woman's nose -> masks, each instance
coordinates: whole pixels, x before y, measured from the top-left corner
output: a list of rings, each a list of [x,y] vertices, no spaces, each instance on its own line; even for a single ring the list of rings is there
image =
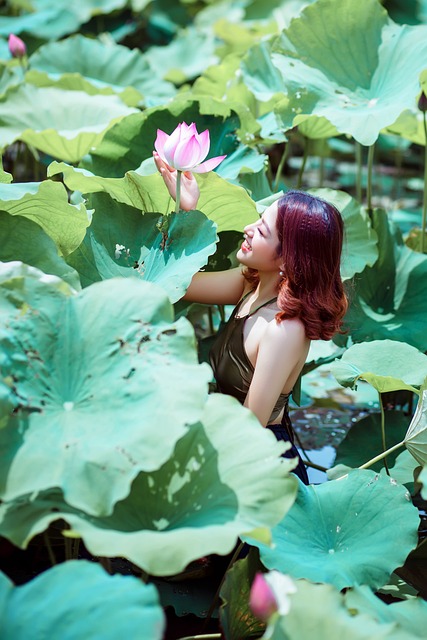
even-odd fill
[[[244,233],[248,235],[253,235],[254,230],[253,228],[253,224],[251,224],[244,227]]]

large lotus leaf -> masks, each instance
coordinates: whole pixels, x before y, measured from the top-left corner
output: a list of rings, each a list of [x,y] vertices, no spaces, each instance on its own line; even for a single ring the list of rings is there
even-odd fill
[[[363,583],[376,588],[385,584],[392,570],[402,565],[409,552],[417,545],[419,520],[418,511],[412,504],[406,489],[387,476],[366,470],[355,470],[342,478],[317,485],[304,486],[300,481],[296,502],[282,522],[273,529],[273,543],[271,547],[255,542],[260,549],[261,562],[268,568],[285,572],[297,578],[306,578],[315,582],[329,582],[339,589]]]
[[[80,26],[89,20],[93,15],[109,13],[125,5],[127,0],[76,0],[65,5],[54,0],[31,0],[30,4],[34,11],[30,13],[25,13],[16,17],[0,16],[0,34],[6,37],[11,33],[19,34],[25,32],[33,35],[38,38],[49,40],[59,39],[68,34],[79,30]]]
[[[17,260],[37,268],[46,273],[55,275],[63,279],[75,289],[80,289],[80,282],[77,272],[68,265],[58,254],[57,248],[54,242],[43,230],[39,225],[28,219],[19,216],[14,217],[5,212],[0,210],[0,235],[2,239],[0,247],[0,261],[6,262]]]
[[[257,637],[265,630],[265,624],[254,615],[250,607],[250,589],[256,574],[263,569],[259,559],[257,550],[252,547],[245,558],[236,561],[226,573],[224,583],[221,588],[220,596],[222,601],[220,612],[221,629],[226,640],[241,640],[246,638]]]
[[[414,484],[414,475],[417,469],[419,470],[419,464],[408,450],[404,449],[396,458],[394,466],[390,468],[390,473],[393,478],[402,485],[406,485],[411,492]]]
[[[226,103],[232,110],[236,112],[240,120],[240,126],[237,132],[241,140],[246,143],[253,142],[260,134],[260,124],[256,119],[259,113],[259,104],[246,86],[239,70],[240,56],[229,55],[219,64],[210,66],[204,72],[194,83],[189,91],[194,96],[211,96]]]
[[[173,85],[160,79],[159,67],[150,65],[146,57],[138,50],[115,44],[105,44],[98,40],[75,35],[67,39],[47,44],[39,48],[29,59],[30,70],[25,77],[27,81],[46,86],[53,83],[58,88],[80,90],[92,94],[100,93],[105,94],[117,93],[129,106],[136,106],[144,97],[144,103],[152,106],[172,97],[176,92]]]
[[[155,586],[146,585],[133,576],[108,575],[99,564],[81,560],[63,563],[44,572],[23,586],[15,587],[4,574],[0,574],[0,614],[3,640],[23,640],[30,637],[34,640],[60,637],[64,640],[73,640],[77,638],[114,640],[118,637],[136,637],[144,629],[144,637],[153,640],[162,640],[165,626],[165,619]]]
[[[294,126],[294,116],[312,114],[324,117],[336,127],[339,132],[349,134],[365,146],[375,143],[381,129],[393,123],[403,110],[412,106],[419,92],[419,74],[425,67],[425,57],[427,53],[427,25],[403,26],[393,23],[377,0],[362,0],[356,3],[352,0],[344,0],[338,3],[334,0],[319,0],[303,10],[300,16],[294,19],[286,30],[270,44],[272,62],[279,72],[291,101],[280,112],[286,127]],[[255,61],[251,66],[251,73],[260,78],[262,70],[257,70]],[[276,90],[277,79],[269,95]]]
[[[2,159],[0,157],[0,183],[4,183],[8,184],[8,183],[12,182],[13,178],[11,174],[7,172],[3,169]]]
[[[415,143],[423,146],[426,144],[423,120],[423,112],[413,110],[407,109],[403,111],[395,122],[389,126],[385,128],[384,132],[393,134]]]
[[[422,465],[427,465],[427,389],[423,388],[422,392],[414,415],[405,437],[405,445],[417,462]]]
[[[341,359],[331,364],[331,371],[340,384],[346,387],[355,388],[359,379],[365,380],[375,388],[380,393],[405,389],[416,392],[415,386],[420,386],[427,376],[427,356],[414,347],[406,343],[393,340],[374,340],[374,341],[352,345],[344,354]]]
[[[4,96],[0,97],[1,110],[0,123],[0,146],[5,147],[18,139],[46,153],[69,162],[77,162],[94,146],[100,143],[106,130],[124,117],[135,113],[135,109],[128,108],[117,96],[90,95],[81,91],[66,91],[54,88],[38,88],[32,85],[27,84],[11,88]]]
[[[268,162],[268,155],[259,153],[257,150],[241,144],[235,151],[222,161],[217,170],[218,175],[228,180],[236,180],[240,173],[256,173],[265,170],[266,165]]]
[[[239,127],[239,119],[233,113],[227,118],[223,117],[224,107],[218,99],[217,103],[220,115],[204,110],[200,100],[195,98],[182,99],[177,98],[163,107],[157,107],[124,119],[108,131],[101,144],[85,158],[81,165],[96,175],[108,177],[122,177],[127,171],[136,170],[144,159],[151,158],[158,128],[170,134],[180,122],[195,123],[199,132],[208,129],[210,134],[210,150],[208,158],[231,153],[239,146],[234,132]]]
[[[168,459],[176,443],[190,424],[199,418],[204,402],[211,373],[209,367],[198,364],[193,329],[185,318],[173,322],[173,307],[161,289],[148,282],[121,278],[95,284],[77,295],[64,295],[48,277],[44,281],[11,273],[3,277],[1,313],[3,329],[0,337],[3,382],[10,388],[15,400],[15,410],[8,425],[0,433],[4,461],[0,473],[0,485],[3,498],[9,500],[29,493],[60,487],[69,503],[92,514],[110,514],[114,504],[128,494],[131,483],[140,470],[154,471]],[[159,441],[159,425],[167,425]]]
[[[384,639],[395,640],[415,640],[423,636],[414,634],[410,631],[419,625],[419,621],[407,624],[405,612],[394,613],[396,606],[399,610],[400,603],[387,605],[379,600],[376,608],[368,601],[359,596],[359,588],[349,589],[344,595],[329,584],[313,584],[305,580],[295,580],[296,592],[287,596],[290,602],[290,611],[285,615],[278,616],[262,639],[276,640],[299,640],[312,637],[318,640],[341,640],[345,638],[349,640],[380,640]],[[419,617],[424,607],[416,604],[406,608],[409,616],[413,611]],[[353,593],[356,594],[353,607]]]
[[[155,213],[146,213],[143,217],[137,209],[113,201],[106,194],[99,194],[90,201],[95,209],[92,223],[83,242],[77,250],[67,258],[69,264],[77,270],[80,275],[82,285],[87,286],[97,281],[121,276],[141,279],[158,284],[164,289],[172,302],[179,300],[185,293],[194,274],[207,263],[209,255],[215,253],[217,236],[215,224],[199,211],[172,213],[167,220],[168,228],[166,241],[158,226],[163,217]]]
[[[341,273],[343,279],[348,279],[353,277],[356,273],[360,273],[367,265],[372,266],[376,261],[378,257],[377,241],[377,234],[372,228],[365,210],[357,201],[348,194],[344,192],[331,189],[321,188],[323,189],[311,189],[310,193],[326,200],[335,205],[341,213],[344,221],[345,229],[345,236],[342,254]]]
[[[373,227],[378,236],[379,259],[373,267],[367,267],[356,281],[349,311],[344,321],[354,342],[387,338],[409,343],[423,351],[427,350],[426,318],[427,314],[427,257],[406,247],[398,228],[394,227],[383,210],[374,210],[373,215]]]
[[[218,59],[215,53],[215,38],[212,28],[203,29],[190,26],[185,30],[181,30],[169,44],[164,46],[150,46],[145,54],[153,69],[161,70],[161,77],[177,84],[181,84],[188,80],[192,80],[198,76],[209,66],[216,63]]]
[[[366,613],[370,615],[382,624],[393,623],[396,625],[396,631],[406,632],[411,635],[408,637],[421,638],[425,635],[427,612],[427,602],[420,598],[414,598],[404,601],[387,604],[378,597],[367,586],[363,585],[347,591],[344,597],[346,605],[351,611]]]
[[[334,466],[342,464],[353,468],[357,468],[383,452],[381,428],[381,414],[369,414],[369,415],[354,423],[343,440],[338,446]],[[403,441],[408,427],[408,418],[403,411],[392,411],[385,412],[386,449]],[[396,451],[387,456],[387,461],[389,466],[393,463],[398,453],[403,450],[403,444],[401,449]],[[378,472],[383,466],[385,461],[382,460],[369,467]]]
[[[242,61],[241,67],[245,83],[248,87],[259,100],[267,101],[275,94],[282,95],[286,93],[286,86],[282,76],[272,61],[271,52],[271,48],[268,41],[265,40],[251,47]]]
[[[157,172],[153,174],[154,166],[150,160],[149,175],[142,175],[133,171],[127,172],[123,178],[104,178],[93,174],[84,169],[75,169],[63,163],[52,163],[47,171],[50,176],[62,173],[66,184],[70,189],[78,190],[85,194],[91,193],[104,192],[110,195],[113,199],[139,209],[143,212],[159,212],[164,214],[173,210],[175,206],[169,195],[161,177]],[[258,218],[256,207],[254,202],[242,187],[231,184],[214,172],[197,175],[200,192],[198,207],[207,217],[217,224],[218,231],[224,231],[233,230],[242,231],[244,227]]]
[[[157,470],[140,473],[134,481],[129,496],[116,504],[110,517],[93,517],[69,506],[58,491],[51,491],[34,498],[30,496],[2,506],[0,532],[19,546],[25,546],[32,537],[43,530],[55,519],[64,518],[72,527],[71,536],[80,535],[91,553],[103,556],[124,556],[153,575],[171,575],[181,571],[190,561],[211,553],[229,554],[242,533],[251,534],[251,540],[268,538],[270,530],[289,509],[294,501],[297,488],[296,476],[289,473],[294,462],[278,457],[285,447],[276,441],[271,432],[261,428],[256,418],[233,398],[213,393],[208,399],[201,422],[194,424],[177,443],[167,462]],[[164,448],[165,433],[159,433],[158,424],[169,424],[155,421],[157,437]]]
[[[61,183],[48,180],[40,183],[26,183],[0,184],[0,210],[7,212],[12,216],[19,216],[37,224],[52,238],[61,253],[65,256],[75,250],[81,243],[85,235],[86,229],[89,223],[88,214],[83,204],[77,205],[69,205],[67,191]],[[28,250],[23,245],[22,250]]]
[[[418,477],[418,481],[422,484],[421,494],[424,500],[427,500],[427,466],[424,466]]]

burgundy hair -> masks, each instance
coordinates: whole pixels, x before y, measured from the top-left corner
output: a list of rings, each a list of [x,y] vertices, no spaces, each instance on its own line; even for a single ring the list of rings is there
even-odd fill
[[[276,224],[279,238],[278,254],[282,260],[283,279],[280,284],[277,301],[280,310],[276,316],[277,321],[294,318],[298,318],[303,322],[308,339],[329,339],[340,329],[348,304],[340,274],[340,262],[343,239],[343,223],[341,215],[335,206],[321,199],[300,191],[290,191],[278,200],[278,212]],[[255,284],[258,280],[256,271],[249,269],[246,277]]]

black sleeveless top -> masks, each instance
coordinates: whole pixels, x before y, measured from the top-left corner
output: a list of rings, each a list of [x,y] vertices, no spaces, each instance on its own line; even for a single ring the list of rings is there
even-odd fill
[[[234,397],[243,404],[246,398],[254,373],[254,368],[247,355],[244,346],[244,335],[243,331],[245,321],[260,309],[276,300],[274,298],[261,305],[244,317],[237,317],[237,313],[242,303],[251,292],[250,290],[241,300],[235,308],[226,324],[220,331],[210,351],[210,361],[214,374],[218,391]],[[290,394],[280,394],[267,424],[274,423],[284,407],[287,415],[287,406],[290,395]]]

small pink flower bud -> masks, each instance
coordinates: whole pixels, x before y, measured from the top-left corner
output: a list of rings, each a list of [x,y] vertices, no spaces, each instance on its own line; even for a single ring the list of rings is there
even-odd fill
[[[421,90],[421,94],[418,101],[418,109],[422,112],[426,112],[427,110],[427,97],[423,90],[422,92]]]
[[[15,34],[10,34],[8,40],[8,44],[9,50],[12,56],[16,58],[23,58],[26,54],[26,46],[24,42],[19,37],[14,35]]]
[[[273,591],[265,579],[262,573],[257,573],[251,587],[250,598],[250,606],[254,615],[264,621],[268,621],[272,614],[278,611],[278,605],[275,597]]]

